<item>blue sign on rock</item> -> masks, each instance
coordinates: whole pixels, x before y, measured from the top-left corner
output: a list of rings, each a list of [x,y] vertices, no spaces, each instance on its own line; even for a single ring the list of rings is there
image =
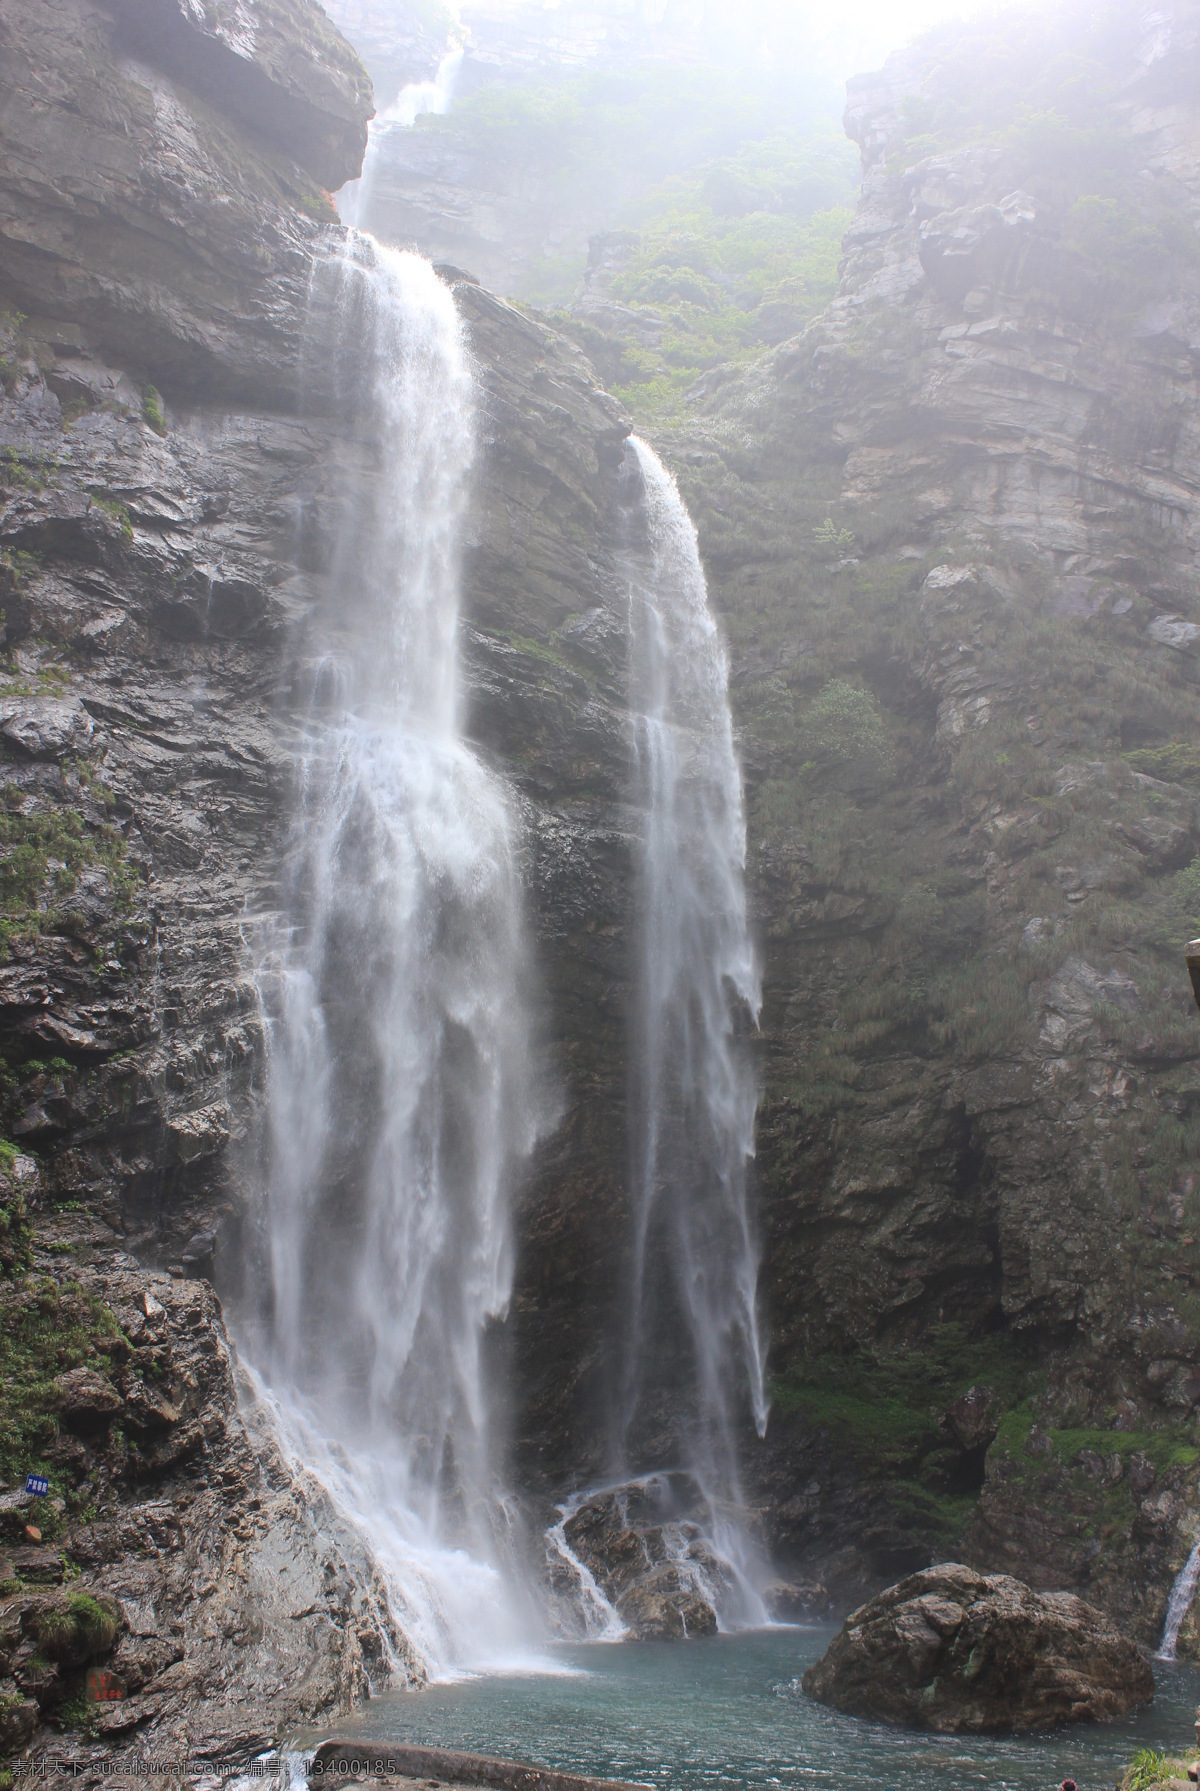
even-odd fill
[[[27,1475],[25,1490],[27,1494],[42,1496],[48,1495],[49,1483],[47,1477],[31,1473]]]

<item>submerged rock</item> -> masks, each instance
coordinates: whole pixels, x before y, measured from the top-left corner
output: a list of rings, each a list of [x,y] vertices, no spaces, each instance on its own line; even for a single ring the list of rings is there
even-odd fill
[[[697,1586],[691,1563],[679,1564],[668,1562],[655,1567],[634,1585],[622,1599],[619,1608],[620,1615],[638,1639],[677,1640],[717,1633],[717,1618],[714,1606]]]
[[[943,1732],[1030,1731],[1070,1722],[1113,1720],[1152,1700],[1155,1688],[1149,1664],[1104,1614],[1070,1593],[1039,1593],[1007,1575],[985,1576],[959,1564],[945,1564],[914,1574],[852,1613],[822,1658],[803,1675],[803,1688],[810,1697],[851,1714]]]

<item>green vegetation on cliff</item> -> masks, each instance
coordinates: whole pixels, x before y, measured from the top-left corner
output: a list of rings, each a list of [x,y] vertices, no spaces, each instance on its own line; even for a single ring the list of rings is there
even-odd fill
[[[1022,1464],[1027,1475],[1041,1472],[1041,1463],[1056,1472],[1063,1462],[1077,1462],[1082,1455],[1107,1455],[1123,1463],[1136,1453],[1145,1456],[1160,1473],[1175,1467],[1190,1468],[1200,1457],[1192,1432],[1176,1424],[1155,1430],[1134,1431],[1128,1429],[1085,1427],[1057,1427],[1037,1428],[1033,1403],[1028,1401],[1006,1413],[999,1424],[994,1446],[997,1458]]]
[[[844,142],[819,134],[805,138],[774,136],[676,179],[642,199],[621,222],[632,229],[604,293],[618,308],[608,315],[560,316],[559,321],[592,353],[615,393],[643,420],[678,413],[687,392],[705,371],[719,363],[744,361],[798,330],[834,296],[842,238],[850,222],[857,170]]]
[[[838,97],[816,82],[797,76],[692,64],[654,61],[613,69],[543,68],[533,77],[484,82],[441,117],[422,117],[415,129],[428,135],[433,169],[450,153],[468,170],[468,191],[504,172],[495,204],[512,205],[512,188],[521,190],[515,221],[530,246],[511,285],[513,297],[551,310],[555,322],[586,348],[606,384],[645,422],[679,413],[686,392],[706,370],[726,361],[742,362],[792,334],[826,305],[835,292],[839,254],[858,186],[858,156],[837,125]],[[591,265],[585,270],[587,235],[597,242]],[[387,232],[386,200],[380,200],[380,226]]]
[[[16,1147],[6,1140],[0,1140],[0,1277],[15,1278],[28,1267],[31,1253],[31,1229],[24,1195],[12,1173],[18,1154]]]
[[[64,797],[77,796],[80,807],[33,800],[20,790],[9,788],[0,807],[0,941],[6,943],[40,933],[87,930],[87,921],[70,904],[83,872],[93,867],[102,871],[111,890],[116,915],[129,911],[140,882],[128,859],[120,830],[103,814],[90,814],[94,802],[84,777],[68,773],[62,777]]]
[[[0,1385],[4,1389],[0,1409],[0,1478],[11,1485],[31,1471],[47,1473],[56,1485],[61,1478],[51,1453],[58,1434],[58,1397],[53,1381],[62,1372],[84,1366],[107,1368],[110,1355],[127,1355],[129,1348],[110,1309],[72,1281],[57,1283],[44,1273],[31,1271],[0,1287]]]
[[[884,1482],[891,1505],[915,1529],[949,1545],[960,1538],[974,1511],[981,1474],[978,1468],[965,1470],[963,1453],[941,1422],[948,1408],[972,1387],[986,1388],[990,1405],[999,1413],[1021,1405],[1042,1380],[1033,1357],[1003,1333],[972,1337],[959,1324],[934,1326],[916,1346],[862,1348],[846,1355],[808,1354],[793,1359],[771,1384],[772,1403],[783,1417],[800,1416],[808,1426],[825,1433],[866,1480]]]

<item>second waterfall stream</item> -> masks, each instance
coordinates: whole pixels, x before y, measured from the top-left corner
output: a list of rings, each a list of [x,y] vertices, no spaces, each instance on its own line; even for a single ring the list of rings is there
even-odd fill
[[[746,833],[742,779],[735,749],[724,644],[711,607],[694,527],[674,480],[648,445],[634,436],[626,448],[621,480],[621,525],[617,569],[628,636],[635,878],[628,1106],[629,1267],[617,1319],[610,1476],[605,1484],[575,1490],[546,1534],[551,1572],[573,1588],[577,1627],[589,1639],[610,1639],[628,1627],[656,1635],[758,1626],[770,1621],[762,1591],[770,1575],[746,1517],[738,1445],[748,1428],[764,1434],[767,1412],[757,1290],[759,1257],[749,1198],[758,1087],[750,1045],[761,1005],[760,978],[749,927],[745,885]],[[597,1553],[596,1537],[617,1537],[613,1562]],[[629,1560],[645,1563],[630,1578]]]
[[[645,818],[638,868],[638,952],[631,1078],[631,1183],[634,1228],[618,1446],[621,1467],[667,1465],[642,1459],[658,1434],[677,1432],[678,1464],[698,1489],[707,1539],[730,1571],[724,1588],[707,1587],[723,1623],[763,1622],[767,1615],[755,1586],[757,1568],[743,1522],[737,1434],[745,1418],[762,1435],[768,1415],[757,1301],[758,1249],[750,1214],[749,1183],[758,1092],[747,1036],[757,1027],[762,988],[749,928],[745,886],[746,834],[742,780],[734,743],[725,648],[712,610],[694,527],[676,485],[652,449],[635,436],[629,449],[625,574],[628,588],[636,796]]]
[[[387,1582],[375,1595],[403,1666],[437,1677],[522,1663],[537,1627],[508,1553],[507,1504],[497,1478],[484,1347],[487,1326],[506,1312],[513,1274],[509,1186],[536,1139],[522,983],[523,944],[514,819],[504,789],[461,738],[457,670],[460,541],[474,443],[472,374],[452,295],[425,261],[352,232],[315,268],[309,305],[312,353],[350,430],[331,531],[336,612],[314,623],[308,719],[298,746],[299,785],[281,921],[259,971],[268,1031],[268,1137],[263,1247],[271,1283],[260,1359],[286,1453],[317,1482],[345,1528],[361,1536]]]

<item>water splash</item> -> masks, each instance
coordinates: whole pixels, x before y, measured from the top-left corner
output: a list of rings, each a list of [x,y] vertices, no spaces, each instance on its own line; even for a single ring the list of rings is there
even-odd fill
[[[1200,1540],[1198,1538],[1174,1583],[1170,1594],[1162,1638],[1156,1658],[1162,1661],[1175,1661],[1179,1633],[1186,1615],[1195,1597],[1200,1580]]]
[[[485,1332],[506,1310],[513,1281],[508,1189],[537,1134],[522,986],[523,949],[515,825],[503,788],[460,739],[457,684],[458,554],[473,448],[473,382],[453,298],[426,262],[353,234],[314,271],[310,332],[339,405],[358,428],[357,458],[344,470],[331,580],[338,602],[315,626],[313,698],[302,746],[284,925],[267,944],[258,968],[268,1032],[268,1183],[263,1214],[269,1273],[265,1358],[284,1442],[371,1546],[387,1578],[395,1617],[430,1677],[523,1659],[533,1622],[506,1557],[485,1355]]]
[[[443,116],[449,111],[465,52],[461,43],[452,43],[443,55],[433,80],[407,83],[391,104],[369,122],[367,144],[360,176],[345,183],[336,196],[336,205],[342,221],[351,227],[362,228],[369,222],[373,189],[379,166],[380,154],[391,130],[412,128],[418,117],[428,115]]]
[[[557,1508],[557,1520],[545,1532],[548,1571],[551,1588],[557,1590],[560,1611],[563,1606],[577,1614],[582,1630],[582,1640],[612,1642],[625,1639],[630,1633],[618,1613],[597,1582],[591,1570],[571,1546],[566,1534],[566,1526],[590,1496],[587,1492],[576,1494]]]
[[[682,1400],[685,1464],[707,1498],[714,1547],[731,1561],[748,1594],[754,1574],[742,1522],[736,1435],[739,1414],[748,1409],[761,1436],[768,1416],[757,1305],[758,1249],[748,1209],[748,1166],[753,1156],[757,1084],[746,1041],[762,1006],[760,979],[749,932],[744,881],[746,840],[742,785],[733,739],[724,648],[711,610],[694,528],[673,479],[649,447],[634,437],[626,467],[630,540],[623,564],[628,579],[637,791],[646,818],[637,876],[641,934],[632,1089],[634,1239],[618,1455],[624,1462],[656,1422],[646,1368],[671,1325],[682,1331],[687,1362],[676,1397]],[[755,1593],[744,1602],[745,1620],[762,1621],[766,1613]]]

